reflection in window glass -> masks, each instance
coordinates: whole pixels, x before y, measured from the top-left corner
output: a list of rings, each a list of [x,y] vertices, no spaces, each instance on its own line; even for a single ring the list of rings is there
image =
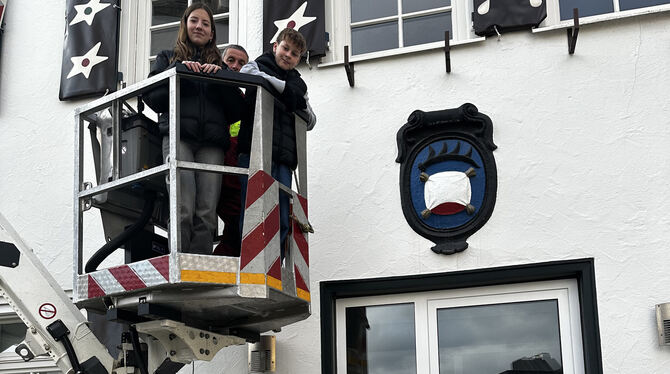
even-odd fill
[[[157,55],[160,51],[165,50],[172,50],[174,47],[176,42],[179,26],[177,26],[159,30],[155,30],[151,31],[151,42],[150,55]]]
[[[22,342],[25,337],[26,331],[26,326],[22,323],[10,323],[8,324],[0,324],[0,352],[14,352],[15,345],[17,345]]]
[[[397,0],[351,0],[351,22],[356,22],[390,16],[397,16],[398,14]]]
[[[406,19],[403,25],[404,46],[409,46],[416,45],[438,41],[443,41],[444,37],[445,31],[449,30],[451,34],[451,12]]]
[[[659,5],[665,4],[669,4],[670,0],[619,0],[620,6],[620,10],[628,10]]]
[[[449,6],[451,5],[451,0],[402,0],[402,9],[403,13],[408,13]]]
[[[184,11],[188,5],[186,0],[152,0],[152,25],[156,25],[174,22],[179,22]]]
[[[579,8],[579,17],[583,17],[609,13],[614,11],[612,0],[590,0],[586,1],[580,0],[560,0],[560,16],[561,20],[573,19],[573,8]]]
[[[229,12],[229,0],[203,0],[202,3],[204,3],[209,6],[214,14],[222,13],[226,13]]]
[[[229,24],[228,19],[223,19],[215,21],[216,33],[216,42],[217,44],[221,44],[228,43],[229,39]]]
[[[346,308],[347,374],[409,374],[416,373],[416,356],[414,314],[414,305],[410,304],[354,307]]]
[[[396,48],[398,48],[398,23],[395,21],[391,22],[367,26],[352,28],[351,39],[352,37],[352,54],[360,54]]]
[[[441,309],[437,310],[439,362],[440,374],[507,374],[528,372],[554,374],[562,373],[562,367],[557,300],[538,301]]]

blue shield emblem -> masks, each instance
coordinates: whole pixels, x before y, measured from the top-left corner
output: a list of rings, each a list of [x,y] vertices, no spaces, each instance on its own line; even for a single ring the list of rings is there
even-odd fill
[[[395,161],[401,163],[400,176],[401,203],[406,220],[415,231],[436,244],[432,249],[436,253],[451,254],[465,250],[468,245],[466,239],[483,226],[492,214],[496,199],[497,183],[497,173],[493,152],[496,148],[492,138],[492,124],[489,117],[481,113],[471,104],[464,104],[460,108],[431,112],[415,111],[410,116],[407,123],[397,132],[398,157]]]

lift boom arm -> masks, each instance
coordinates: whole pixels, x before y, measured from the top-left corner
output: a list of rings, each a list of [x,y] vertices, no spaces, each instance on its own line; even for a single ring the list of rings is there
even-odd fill
[[[28,328],[25,341],[17,349],[17,353],[26,360],[38,355],[49,354],[63,373],[112,373],[114,360],[105,347],[91,332],[83,315],[76,307],[29,247],[22,240],[2,214],[0,214],[0,293],[8,302]],[[72,354],[76,355],[76,359],[72,359]]]

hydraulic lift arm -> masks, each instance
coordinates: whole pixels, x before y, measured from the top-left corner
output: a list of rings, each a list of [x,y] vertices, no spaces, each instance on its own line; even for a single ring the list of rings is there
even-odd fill
[[[76,307],[29,247],[21,239],[2,214],[0,214],[0,293],[8,302],[28,328],[24,342],[16,348],[17,353],[27,361],[35,356],[47,354],[52,358],[63,373],[72,373],[107,374],[113,372],[114,360],[105,347],[91,332],[83,315]]]

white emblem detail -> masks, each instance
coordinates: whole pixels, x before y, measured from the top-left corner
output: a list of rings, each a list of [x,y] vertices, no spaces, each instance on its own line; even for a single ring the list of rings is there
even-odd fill
[[[274,23],[278,30],[270,40],[270,43],[274,43],[276,40],[280,32],[285,28],[290,27],[298,31],[302,27],[309,23],[314,21],[318,17],[305,17],[304,15],[308,2],[306,1],[291,15],[285,19],[274,21]]]
[[[97,56],[98,51],[101,45],[101,42],[98,42],[95,46],[84,55],[80,56],[71,57],[71,60],[74,65],[66,78],[68,79],[80,73],[84,75],[87,80],[91,72],[92,67],[103,61],[107,60],[109,58],[106,56]]]
[[[111,5],[112,4],[107,3],[101,4],[100,1],[102,0],[90,0],[88,4],[75,5],[74,7],[77,12],[76,16],[72,20],[69,25],[73,25],[83,21],[85,21],[90,27],[92,24],[96,14],[103,9]]]
[[[490,6],[490,0],[485,0],[477,9],[477,13],[481,15],[487,14],[489,12]]]

